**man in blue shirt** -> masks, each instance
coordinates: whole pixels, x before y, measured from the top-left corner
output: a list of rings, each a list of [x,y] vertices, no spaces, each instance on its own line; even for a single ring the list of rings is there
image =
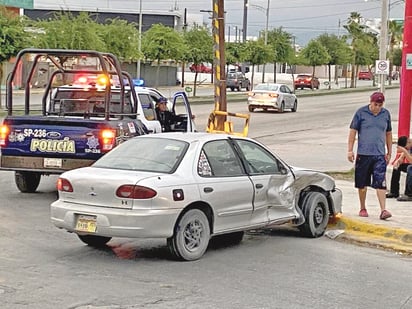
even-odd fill
[[[367,187],[370,186],[376,190],[379,203],[381,210],[380,219],[385,220],[392,216],[390,212],[386,209],[386,170],[392,151],[392,137],[391,116],[388,110],[383,107],[385,99],[384,94],[380,92],[375,92],[371,95],[369,104],[358,109],[353,117],[350,127],[348,141],[348,152],[347,157],[350,162],[355,162],[355,187],[358,188],[358,192],[360,203],[360,209],[359,216],[364,217],[368,217],[366,206]],[[353,150],[356,137],[358,137],[358,141],[356,159]]]

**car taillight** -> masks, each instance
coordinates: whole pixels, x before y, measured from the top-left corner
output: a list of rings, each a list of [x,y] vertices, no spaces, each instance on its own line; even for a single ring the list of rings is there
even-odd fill
[[[102,152],[107,152],[113,149],[115,144],[116,132],[115,130],[111,129],[105,129],[101,131],[101,137],[100,135],[101,141],[101,148]]]
[[[250,97],[254,96],[254,93],[252,92],[248,92],[248,96]]]
[[[73,192],[73,188],[71,184],[67,179],[63,178],[59,178],[57,182],[57,190],[67,192]]]
[[[6,146],[6,142],[10,131],[8,126],[6,125],[2,125],[0,128],[0,146]]]
[[[116,196],[117,196],[121,198],[140,199],[147,199],[155,197],[158,193],[156,191],[150,188],[142,186],[134,185],[121,185],[116,191]]]
[[[274,98],[278,97],[278,94],[274,93],[270,93],[269,96]]]

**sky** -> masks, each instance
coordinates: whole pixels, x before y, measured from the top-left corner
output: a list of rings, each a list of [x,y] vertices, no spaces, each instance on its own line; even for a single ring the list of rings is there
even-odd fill
[[[366,18],[380,18],[382,1],[377,0],[270,0],[246,0],[249,2],[247,22],[247,36],[257,36],[260,31],[265,29],[266,21],[266,12],[269,11],[268,30],[281,27],[286,31],[294,36],[297,44],[304,45],[311,39],[325,33],[340,35],[345,33],[343,26],[347,21],[351,12],[357,12]],[[140,7],[140,1],[144,12],[151,11],[166,11],[176,9],[183,14],[186,7],[188,14],[202,14],[205,23],[210,22],[209,13],[201,13],[200,10],[212,10],[212,0],[91,0],[86,1],[78,0],[34,0],[35,8],[61,8],[93,10],[99,9],[104,10],[113,9],[130,12],[138,12]],[[236,29],[243,28],[244,0],[224,0],[226,35],[230,27],[231,37],[235,36]],[[404,0],[388,0],[389,6],[389,18],[404,19]]]

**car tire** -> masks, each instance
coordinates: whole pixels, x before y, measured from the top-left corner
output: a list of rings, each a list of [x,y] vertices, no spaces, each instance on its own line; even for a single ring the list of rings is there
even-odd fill
[[[40,182],[41,176],[41,174],[36,172],[24,172],[16,171],[15,174],[15,181],[16,185],[19,190],[20,191],[24,193],[34,193],[37,189]]]
[[[207,249],[210,238],[210,227],[208,219],[204,212],[199,209],[193,209],[189,210],[181,216],[175,226],[173,236],[167,241],[170,252],[177,258],[188,261],[196,260],[202,257]]]
[[[238,86],[237,89],[238,92],[242,91],[241,90],[241,86]]]
[[[231,91],[234,91],[235,88],[234,87],[230,87]]]
[[[78,235],[79,239],[86,244],[92,247],[99,248],[105,247],[107,243],[111,240],[111,237],[107,237],[94,235]]]
[[[246,89],[246,91],[250,91],[250,84],[247,84]]]
[[[254,110],[255,108],[251,106],[248,106],[249,113],[250,112],[254,112]]]
[[[282,100],[282,102],[278,110],[279,113],[283,113],[285,108],[285,104]]]
[[[325,195],[319,192],[309,192],[304,198],[302,205],[302,208],[305,220],[305,223],[298,227],[301,232],[303,236],[308,237],[314,238],[319,237],[323,235],[326,229],[329,219],[328,201]]]
[[[296,99],[291,110],[292,112],[296,112],[297,110],[297,101]]]

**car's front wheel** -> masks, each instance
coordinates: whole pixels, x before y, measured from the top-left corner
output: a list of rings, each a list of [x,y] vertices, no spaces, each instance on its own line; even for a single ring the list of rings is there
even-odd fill
[[[329,218],[328,203],[327,199],[325,195],[319,192],[309,192],[305,197],[302,204],[303,213],[305,218],[305,223],[299,226],[300,231],[304,236],[313,238],[322,236],[326,229],[328,222]]]
[[[86,244],[92,247],[100,248],[105,246],[111,239],[111,237],[107,237],[94,235],[78,235],[79,239]]]
[[[249,113],[250,112],[254,112],[254,107],[250,106],[248,106]]]
[[[282,102],[278,110],[279,113],[283,113],[285,108],[285,106],[284,102]]]
[[[208,246],[210,238],[210,228],[208,219],[204,212],[199,209],[191,209],[184,214],[178,221],[175,227],[173,236],[167,240],[169,249],[176,258],[188,261],[196,260],[202,257]]]
[[[291,110],[292,112],[296,112],[297,110],[297,101],[296,99]]]

